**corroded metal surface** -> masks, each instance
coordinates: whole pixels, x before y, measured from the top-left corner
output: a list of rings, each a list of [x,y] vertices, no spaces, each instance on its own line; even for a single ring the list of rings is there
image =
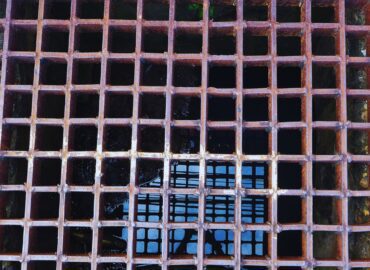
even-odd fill
[[[72,0],[70,4],[70,18],[58,19],[51,10],[54,0],[24,1],[8,0],[1,24],[3,39],[0,103],[2,124],[0,128],[2,157],[0,186],[1,204],[7,205],[16,203],[7,195],[15,191],[21,192],[16,201],[24,195],[24,215],[7,216],[6,211],[0,216],[0,241],[4,242],[10,227],[15,226],[21,231],[12,235],[23,239],[20,250],[1,250],[0,257],[1,262],[20,262],[21,269],[30,269],[34,261],[53,261],[57,269],[68,269],[68,262],[83,262],[97,270],[104,263],[125,263],[128,269],[135,269],[136,265],[151,264],[167,269],[174,265],[193,265],[199,270],[208,265],[230,266],[239,269],[244,266],[264,266],[274,269],[284,266],[294,266],[309,269],[317,267],[334,267],[340,269],[370,267],[370,256],[363,258],[351,257],[349,241],[354,234],[370,233],[370,224],[349,223],[349,205],[351,200],[370,196],[369,188],[352,189],[348,182],[349,165],[358,163],[368,165],[370,160],[369,152],[351,153],[348,144],[348,133],[354,130],[368,132],[370,128],[369,122],[353,122],[347,117],[347,102],[350,97],[366,100],[370,97],[368,86],[358,90],[348,87],[347,68],[352,67],[363,69],[369,74],[370,5],[363,1],[328,0],[254,1],[188,1],[191,8],[199,11],[194,21],[178,21],[175,14],[178,0],[160,1],[149,7],[154,9],[160,3],[167,3],[168,17],[163,20],[146,19],[144,13],[151,0],[123,1],[114,0],[92,1],[102,12],[93,19],[82,18],[88,1]],[[185,223],[172,222],[169,218],[170,196],[175,194],[196,194],[199,199],[198,221]],[[169,186],[172,160],[191,160],[199,162],[199,187],[182,189]],[[235,165],[235,187],[227,189],[213,189],[206,186],[207,160],[230,161]],[[208,195],[227,195],[235,197],[234,222],[208,222],[205,217],[206,201]],[[176,228],[193,229],[197,231],[197,251],[195,255],[176,257],[169,256],[169,231]],[[206,231],[226,228],[234,233],[233,256],[207,256],[205,251]],[[262,224],[247,224],[242,221],[242,199],[251,195],[268,197],[268,219]],[[127,250],[126,254],[108,256],[101,253],[103,227],[127,227]],[[244,162],[268,162],[268,185],[262,189],[247,189],[242,186],[242,169]],[[146,256],[135,251],[138,228],[158,228],[162,235],[160,255]],[[104,196],[109,193],[122,193],[129,198],[127,220],[106,220],[102,217]],[[242,235],[243,231],[265,231],[267,235],[267,255],[258,257],[241,256]],[[161,194],[162,216],[157,222],[138,221],[138,194]],[[158,187],[147,187],[139,184],[139,165],[140,160],[158,160],[163,162],[163,184]],[[235,115],[234,120],[209,121],[209,95],[230,97],[234,99]],[[180,120],[173,117],[175,95],[194,96],[200,98],[200,119]],[[302,187],[298,189],[279,189],[278,167],[281,162],[302,164]],[[319,196],[337,199],[336,211],[337,221],[330,224],[315,224],[314,219],[314,200]],[[246,121],[243,115],[244,99],[246,97],[268,97],[268,119],[264,121]],[[299,222],[281,223],[278,218],[279,198],[286,196],[300,197],[302,218]],[[109,158],[128,160],[129,169],[127,185],[107,185],[104,177],[108,173],[105,169]],[[316,189],[313,182],[313,165],[320,162],[335,164],[336,182],[334,189]],[[158,119],[141,117],[141,96],[146,92],[165,96],[164,115]],[[181,127],[192,130],[199,138],[199,151],[180,153],[173,150],[174,130]],[[279,122],[278,97],[299,97],[301,101],[301,121]],[[73,162],[82,158],[95,160],[94,180],[89,185],[81,185],[71,182]],[[315,259],[315,232],[332,232],[337,242],[336,254],[333,258]],[[279,237],[286,231],[300,231],[302,256],[279,256]],[[320,97],[335,98],[336,119],[328,121],[313,120],[313,100]],[[86,254],[70,254],[73,244],[69,241],[73,227],[90,228],[91,251]],[[267,152],[262,154],[250,154],[245,151],[246,130],[267,131]],[[180,32],[200,34],[202,38],[201,52],[180,53],[175,50],[176,36]],[[55,252],[44,254],[33,248],[34,242],[43,241],[35,229],[41,227],[57,228],[56,234],[58,239]],[[335,131],[335,151],[331,153],[314,152],[313,133],[318,130]],[[174,85],[177,64],[185,64],[194,69],[199,66],[200,85]],[[301,152],[292,154],[282,152],[279,145],[279,134],[284,131],[300,130]],[[210,54],[210,37],[220,31],[223,38],[229,34],[235,38],[235,52]],[[245,32],[267,36],[267,52],[260,55],[247,55],[243,50],[246,45]],[[118,133],[117,141],[124,134],[131,136],[127,146],[112,152],[107,145],[107,127],[130,127],[130,133]],[[331,55],[315,55],[312,51],[312,38],[317,34],[335,37],[335,53]],[[164,52],[147,52],[143,47],[146,32],[165,33],[168,43]],[[301,86],[279,87],[279,67],[299,67],[301,74]],[[294,36],[300,38],[301,54],[282,56],[278,53],[278,40],[279,36]],[[264,66],[268,68],[267,87],[249,87],[246,67]],[[97,95],[97,112],[80,116],[76,111],[77,95],[83,93]],[[232,142],[227,154],[210,147],[210,133],[219,130],[229,131]],[[134,47],[121,52],[113,52],[114,43],[122,42],[121,38],[114,40],[111,36],[114,29],[134,32]],[[101,33],[101,49],[85,53],[79,39],[80,33],[95,32]],[[346,50],[346,40],[348,36],[365,39],[368,48],[365,56],[349,55]],[[300,10],[300,22],[279,22],[276,10],[281,6],[295,6]],[[119,8],[117,2],[133,3],[136,8],[136,19],[112,19],[113,9]],[[213,75],[211,67],[231,67],[235,82],[231,87],[216,86],[217,76],[226,76],[223,72]],[[74,217],[72,195],[85,196],[92,207],[92,216],[82,214],[85,204]],[[331,67],[335,72],[334,86],[325,87],[316,76],[329,73],[314,73],[315,67]],[[57,194],[57,214],[36,214],[39,208],[51,203],[52,199],[41,200],[40,193]],[[265,6],[269,16],[263,21],[246,20],[246,9],[255,6]],[[311,22],[317,5],[334,11],[333,22]],[[361,25],[346,24],[346,14],[351,8],[363,10],[366,22]],[[235,9],[235,18],[220,21],[214,18],[218,3]],[[16,116],[11,112],[18,97],[8,98],[12,93],[28,96],[29,102],[24,101]],[[63,95],[61,117],[51,110],[58,102],[42,98],[49,93],[52,97]],[[154,146],[147,146],[144,141],[155,137],[152,129],[147,136],[142,127],[158,127],[160,135]],[[132,107],[132,113],[112,117],[109,112],[114,107]],[[50,32],[69,33],[65,51],[62,44],[50,44],[52,38],[62,43],[65,38],[57,39]],[[44,183],[40,174],[51,169],[60,170],[60,175],[47,175]],[[9,158],[18,158],[27,163],[8,166],[5,162]],[[57,159],[56,164],[42,165],[45,159]],[[26,3],[36,6],[35,17],[32,8],[22,9]],[[123,95],[132,95],[128,102],[117,98]],[[20,171],[24,167],[25,177],[11,170]],[[54,77],[55,73],[64,74],[66,78]],[[35,37],[35,46],[26,46]],[[157,66],[163,68],[150,73]],[[188,77],[193,83],[198,78]],[[83,231],[74,234],[83,237]],[[19,28],[32,35],[25,35]],[[93,105],[92,98],[87,103]],[[23,138],[15,142],[17,136]]]

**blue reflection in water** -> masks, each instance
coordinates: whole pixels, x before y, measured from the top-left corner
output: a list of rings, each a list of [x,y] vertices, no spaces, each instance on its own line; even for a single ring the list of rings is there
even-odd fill
[[[197,162],[183,161],[171,162],[170,186],[178,188],[197,188],[199,183],[199,166]],[[235,167],[231,162],[207,162],[206,173],[206,185],[211,188],[235,188]],[[191,222],[197,220],[198,210],[198,197],[194,195],[178,195],[170,197],[170,222]],[[234,255],[234,232],[230,230],[218,230],[206,230],[205,235],[205,255]],[[207,196],[206,211],[206,221],[211,222],[234,222],[234,196]],[[160,222],[162,218],[162,199],[160,194],[138,194],[137,220],[147,222]],[[249,196],[242,199],[242,223],[265,223],[267,218],[267,199],[263,196]],[[136,233],[136,254],[160,254],[162,246],[161,239],[161,230],[149,228],[137,228]],[[191,233],[182,229],[170,230],[170,254],[196,254],[197,246],[197,232],[193,229]],[[262,189],[266,188],[268,169],[267,165],[263,163],[244,163],[242,167],[242,187],[252,189]],[[247,256],[264,256],[266,252],[266,233],[262,231],[246,231],[241,234],[242,246],[241,254]],[[161,178],[157,175],[153,175],[150,186],[160,186]],[[124,208],[129,206],[127,200]],[[186,248],[181,244],[185,241]]]

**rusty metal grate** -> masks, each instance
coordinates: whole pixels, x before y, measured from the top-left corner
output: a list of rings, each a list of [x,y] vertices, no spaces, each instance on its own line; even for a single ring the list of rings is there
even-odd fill
[[[366,178],[369,161],[367,109],[355,111],[349,108],[359,104],[366,107],[369,96],[370,6],[365,0],[344,0],[203,0],[0,0],[2,60],[0,105],[1,109],[0,210],[0,269],[310,269],[357,269],[370,267],[368,208],[358,209],[363,215],[354,217],[350,210],[365,206],[370,195]],[[327,246],[335,251],[318,251]],[[358,137],[365,147],[358,149]]]

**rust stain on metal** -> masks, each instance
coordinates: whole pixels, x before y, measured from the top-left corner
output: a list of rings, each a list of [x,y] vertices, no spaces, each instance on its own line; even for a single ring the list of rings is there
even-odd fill
[[[79,0],[3,0],[4,16],[0,21],[4,47],[1,52],[0,113],[0,209],[0,257],[1,269],[34,269],[122,269],[178,269],[179,265],[200,270],[217,266],[234,269],[296,267],[311,269],[318,267],[333,267],[343,269],[370,267],[369,258],[351,258],[349,240],[352,233],[370,233],[370,224],[350,224],[348,205],[352,199],[370,196],[369,189],[352,190],[348,182],[348,165],[370,163],[369,153],[350,153],[347,132],[362,131],[368,134],[369,122],[355,122],[347,117],[347,103],[350,98],[369,100],[370,6],[367,1],[319,0],[184,1],[108,0],[93,1]],[[315,201],[318,197],[335,199],[336,222],[321,224],[315,222]],[[333,257],[317,258],[314,248],[316,232],[333,234],[337,247]],[[314,167],[319,163],[334,165],[335,188],[319,189],[315,183]],[[299,168],[301,187],[282,187],[278,180],[280,164],[296,164]],[[335,100],[335,119],[325,120],[316,118],[313,103],[321,97]],[[192,252],[176,255],[173,231],[177,229],[187,231],[193,238]],[[360,90],[349,87],[347,68],[361,68],[367,75],[367,85]],[[315,132],[328,131],[333,133],[335,152],[319,152]],[[348,54],[346,40],[349,36],[366,39],[366,56]],[[220,167],[233,177],[230,186],[217,186],[217,181],[210,182],[210,171]],[[176,203],[183,203],[198,213],[194,220],[176,220]],[[245,206],[250,198],[263,205],[263,213],[250,221]],[[320,53],[320,46],[313,41],[317,37],[333,38],[333,53]],[[357,25],[345,22],[350,9],[362,10],[365,22]],[[279,114],[286,103],[295,98],[300,100],[298,111]],[[301,218],[281,216],[279,211],[289,212],[292,201]],[[285,252],[291,236],[301,252]],[[262,105],[253,107],[260,115],[248,119],[248,103]],[[209,239],[217,240],[217,230],[224,233],[216,248]],[[185,187],[174,181],[176,175],[187,178]],[[250,186],[246,179],[261,180],[261,186]],[[233,113],[218,112],[224,107]],[[213,208],[215,204],[222,204],[221,210]],[[249,232],[255,242],[248,243]],[[10,244],[9,235],[17,239]],[[159,205],[155,210],[147,210],[154,205]],[[257,175],[261,169],[265,178]],[[219,214],[227,217],[218,221]],[[259,244],[257,234],[263,235]],[[264,246],[257,251],[257,244]]]

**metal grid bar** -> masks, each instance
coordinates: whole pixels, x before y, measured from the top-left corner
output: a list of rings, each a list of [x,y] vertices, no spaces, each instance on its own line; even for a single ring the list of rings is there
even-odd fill
[[[27,161],[25,182],[8,183],[9,166],[1,166],[0,193],[6,194],[0,202],[8,204],[6,195],[16,191],[24,194],[23,214],[14,218],[4,215],[0,217],[1,237],[5,242],[7,228],[21,228],[22,243],[18,250],[9,253],[3,248],[0,253],[0,262],[20,262],[21,269],[29,269],[31,264],[38,261],[52,261],[57,269],[66,269],[68,263],[86,263],[93,269],[100,269],[103,263],[125,263],[128,270],[143,264],[153,264],[169,270],[171,265],[192,265],[200,269],[211,265],[230,266],[238,269],[244,266],[265,266],[276,270],[283,266],[295,266],[310,269],[320,266],[331,266],[346,269],[356,267],[370,267],[368,258],[351,258],[351,235],[369,233],[370,227],[367,223],[350,223],[350,206],[353,199],[370,197],[369,189],[356,190],[350,186],[348,173],[350,164],[368,164],[370,160],[368,153],[353,153],[350,149],[350,131],[369,132],[369,122],[356,122],[349,117],[348,108],[350,98],[369,99],[368,85],[360,89],[351,86],[348,71],[351,67],[364,69],[369,75],[369,49],[362,57],[348,54],[348,36],[364,37],[369,48],[369,5],[364,1],[256,1],[213,1],[209,0],[190,2],[188,8],[199,10],[196,21],[182,21],[177,19],[178,0],[152,2],[143,0],[121,2],[135,4],[136,19],[117,19],[112,15],[118,1],[111,0],[93,1],[72,0],[66,4],[69,15],[64,19],[53,18],[48,7],[54,0],[26,1],[27,10],[24,14],[19,10],[22,0],[6,1],[6,11],[1,23],[3,39],[0,103],[1,162],[10,158]],[[171,196],[197,196],[199,214],[196,222],[176,222],[171,219]],[[126,252],[120,256],[101,255],[102,228],[127,227]],[[171,257],[170,244],[175,229],[194,230],[197,236],[197,252],[189,256]],[[172,161],[198,163],[199,187],[172,186]],[[235,169],[233,186],[220,188],[208,187],[208,162],[229,162]],[[103,203],[105,194],[128,194],[128,218],[105,220]],[[243,223],[243,201],[251,195],[266,199],[267,220],[262,223]],[[77,185],[71,182],[70,161],[84,158],[95,159],[93,184]],[[284,163],[302,163],[302,187],[297,189],[282,189],[279,185],[279,164]],[[228,222],[207,221],[209,198],[232,198],[234,217]],[[338,186],[335,190],[319,189],[314,184],[314,166],[319,163],[336,164]],[[190,96],[200,98],[199,118],[193,120],[174,119],[175,96]],[[336,198],[340,203],[336,210],[339,221],[328,224],[315,222],[315,198]],[[105,163],[108,158],[129,160],[128,184],[108,185]],[[259,163],[267,164],[268,178],[264,187],[244,188],[243,183],[243,167]],[[130,148],[111,152],[107,147],[107,126],[131,128]],[[268,99],[268,118],[263,121],[246,120],[243,112],[248,107],[244,101],[245,97]],[[174,145],[176,128],[198,131],[199,151],[175,151]],[[318,258],[314,250],[317,232],[333,234],[337,242],[337,252],[333,258]],[[34,251],[36,229],[57,228],[57,244],[55,250],[44,253]],[[280,222],[280,198],[299,197],[302,204],[300,221]],[[294,97],[301,98],[301,120],[284,122],[280,120],[279,99]],[[162,182],[155,187],[140,185],[140,169],[148,161],[161,161]],[[179,53],[176,48],[177,34],[180,30],[201,35],[201,47],[198,53]],[[77,94],[98,95],[97,115],[78,118],[74,113]],[[313,105],[316,98],[335,98],[337,119],[328,121],[315,119]],[[108,116],[113,103],[109,103],[108,95],[132,95],[131,115],[117,118]],[[232,98],[235,115],[229,120],[210,118],[213,97]],[[161,214],[156,222],[148,218],[139,221],[141,200],[138,195],[148,198],[161,196]],[[315,152],[315,132],[322,130],[335,131],[336,151],[328,155]],[[160,117],[142,117],[144,94],[154,94],[164,97],[164,115]],[[53,159],[60,160],[60,175],[56,183],[39,184],[41,177],[37,163]],[[113,52],[112,43],[119,42],[111,37],[112,28],[134,32],[134,46],[131,52]],[[264,257],[252,252],[253,256],[242,255],[243,233],[256,235],[264,232]],[[58,194],[56,217],[37,218],[34,209],[44,206],[36,199],[39,194]],[[282,131],[300,131],[301,152],[291,154],[280,150],[279,142]],[[267,52],[260,55],[249,55],[244,52],[249,41],[244,35],[246,31],[267,36]],[[268,152],[260,154],[250,153],[245,146],[248,142],[248,131],[266,131]],[[157,238],[158,254],[148,256],[136,251],[140,245],[142,228],[147,236],[148,230],[156,230],[161,238]],[[279,85],[279,69],[286,66],[301,67],[301,86],[288,87]],[[283,256],[280,252],[283,234],[299,231],[301,255]],[[226,256],[211,256],[205,243],[219,230],[226,230]],[[62,117],[42,116],[41,111],[50,105],[41,101],[46,94],[64,96]],[[331,55],[316,55],[313,44],[316,33],[336,38],[335,53]],[[300,37],[301,53],[297,55],[282,56],[279,52],[279,37],[283,35]],[[51,38],[46,36],[49,28],[68,32],[67,48],[64,52],[45,49]],[[189,65],[193,69],[200,67],[199,78],[189,77],[188,81],[199,81],[199,85],[177,85],[177,64]],[[316,88],[315,67],[332,67],[336,76],[335,86]],[[15,115],[7,112],[16,104],[6,97],[12,94],[31,96],[29,114]],[[235,49],[233,53],[214,53],[212,37],[220,32],[225,39],[230,38],[226,33],[232,33]],[[247,67],[267,67],[267,86],[248,86]],[[147,50],[147,29],[156,34],[165,33],[166,45],[163,53]],[[101,47],[93,52],[84,51],[81,37],[85,32],[101,34]],[[211,83],[215,78],[213,67],[225,68],[222,75],[227,77],[227,69],[231,69],[236,82],[231,86],[218,86]],[[279,15],[280,7],[298,7],[300,13],[298,22],[280,22]],[[229,134],[218,142],[231,137],[231,151],[224,153],[211,147],[218,131]],[[145,128],[159,128],[159,148],[146,147]],[[345,21],[352,7],[362,8],[365,22],[361,25],[354,25]],[[91,197],[91,212],[73,214],[79,203],[72,200],[74,196]],[[314,16],[317,7],[330,8],[334,13],[332,22],[318,22]],[[15,40],[17,28],[35,33],[34,47],[26,47],[28,41]],[[267,18],[260,21],[246,19],[253,6],[266,7]],[[149,18],[148,8],[162,8],[166,9],[164,19]],[[224,10],[232,9],[232,19],[217,19],[218,5]],[[85,18],[86,3],[95,7],[97,18]],[[146,83],[146,72],[157,68],[159,74],[149,75],[158,82]],[[93,74],[86,83],[80,81],[81,74],[91,69]],[[124,69],[130,78],[114,77],[115,69]],[[25,136],[25,147],[21,147],[10,136]],[[89,131],[94,139],[94,147],[84,147]],[[74,241],[84,243],[82,252],[74,252]],[[49,136],[62,142],[56,147],[47,143]],[[65,73],[64,82],[60,83],[53,73]],[[33,79],[25,81],[16,79],[23,73]],[[217,207],[212,205],[212,218],[216,217]],[[31,71],[27,71],[28,63],[33,63]],[[26,127],[16,132],[8,129]],[[151,201],[145,200],[148,212]],[[59,65],[65,65],[65,70],[55,68]],[[231,238],[233,247],[232,252],[228,245]],[[251,239],[255,246],[259,240]]]

